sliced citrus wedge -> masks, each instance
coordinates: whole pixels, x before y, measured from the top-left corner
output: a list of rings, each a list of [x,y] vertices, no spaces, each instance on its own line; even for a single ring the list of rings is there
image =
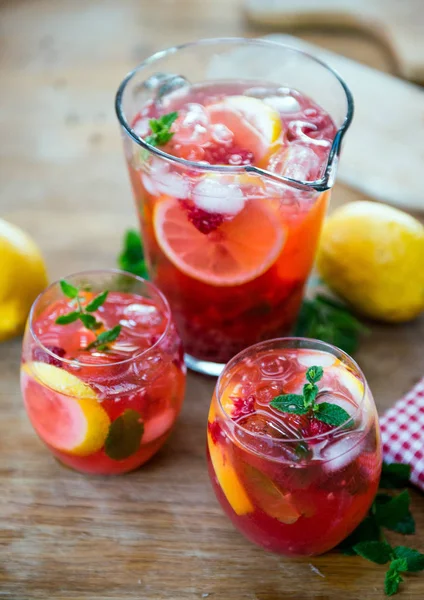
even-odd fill
[[[240,516],[250,513],[254,511],[254,507],[247,494],[223,446],[223,444],[213,438],[208,427],[207,438],[209,452],[213,468],[217,479],[228,502],[236,514]],[[214,423],[210,416],[216,414],[212,410],[209,416],[209,423]]]
[[[253,200],[248,201],[243,210],[231,220],[225,222],[215,231],[207,235],[199,231],[187,218],[185,213],[174,199],[168,197],[156,204],[153,218],[156,237],[159,245],[166,256],[180,271],[195,279],[214,286],[235,286],[251,281],[269,269],[280,254],[286,236],[281,224],[275,218],[273,211],[266,205],[265,201]]]
[[[280,137],[282,130],[282,125],[279,113],[272,107],[259,99],[242,95],[226,96],[222,101],[209,105],[207,109],[212,124],[223,124],[233,132],[235,143],[242,148],[246,148],[254,154],[256,162],[260,161],[270,151],[271,147]]]
[[[58,367],[43,362],[33,362],[22,366],[22,385],[26,408],[32,424],[43,441],[55,449],[76,456],[87,456],[96,452],[102,448],[108,433],[110,422],[109,416],[100,404],[94,391],[76,376]]]
[[[243,469],[248,488],[248,493],[255,503],[263,512],[285,524],[292,524],[297,521],[301,513],[294,503],[293,496],[289,493],[285,493],[265,474],[249,464],[244,463]]]

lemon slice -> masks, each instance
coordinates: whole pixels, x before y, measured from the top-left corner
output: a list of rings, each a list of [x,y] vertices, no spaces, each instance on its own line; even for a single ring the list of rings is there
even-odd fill
[[[93,389],[74,375],[56,366],[40,362],[33,362],[22,366],[22,385],[25,404],[30,419],[35,429],[43,441],[54,449],[76,456],[88,456],[100,450],[103,446],[109,430],[110,420],[108,415],[99,402]]]
[[[223,124],[234,133],[234,142],[242,148],[246,148],[253,152],[256,163],[264,158],[281,135],[282,131],[282,125],[279,113],[275,109],[259,99],[241,95],[228,96],[221,101],[210,105],[207,108],[211,122],[217,124]]]

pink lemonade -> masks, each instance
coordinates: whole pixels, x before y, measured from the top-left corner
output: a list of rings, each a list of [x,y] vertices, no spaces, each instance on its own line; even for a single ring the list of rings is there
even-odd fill
[[[243,352],[229,363],[220,378],[211,405],[208,422],[208,463],[212,484],[219,502],[238,530],[253,542],[271,551],[288,555],[309,555],[320,554],[334,547],[350,534],[366,515],[377,491],[382,459],[377,415],[371,394],[362,375],[354,362],[342,352],[326,344],[309,340],[297,340],[288,338],[259,344]],[[292,414],[278,410],[269,403],[282,394],[302,394],[307,368],[321,365],[324,374],[318,384],[317,404],[330,403],[345,410],[350,421],[337,427],[318,420],[316,413]]]
[[[291,88],[256,82],[202,83],[190,86],[183,82],[166,92],[166,84],[159,86],[156,99],[147,101],[132,119],[131,126],[135,135],[148,140],[152,134],[151,121],[176,112],[178,116],[171,126],[172,138],[158,149],[170,155],[169,160],[153,155],[128,141],[128,165],[151,277],[168,298],[187,353],[196,360],[223,364],[244,348],[256,342],[288,333],[294,324],[300,305],[306,280],[311,269],[329,194],[306,188],[300,189],[280,182],[279,177],[312,182],[323,177],[337,128],[329,114],[309,97]],[[210,166],[226,166],[228,170],[208,171]],[[266,170],[260,172],[251,170],[251,166]]]
[[[28,416],[37,434],[55,456],[63,463],[79,471],[96,474],[115,474],[134,470],[153,456],[166,440],[180,411],[185,390],[185,369],[181,344],[170,316],[169,309],[163,296],[149,283],[126,274],[114,273],[106,277],[100,273],[74,276],[92,283],[84,284],[79,296],[80,305],[87,306],[100,290],[97,285],[105,280],[112,287],[116,279],[118,290],[109,292],[105,301],[97,310],[91,313],[102,325],[101,329],[94,331],[87,329],[80,320],[64,325],[55,323],[58,317],[68,314],[76,305],[75,301],[63,296],[55,283],[47,289],[34,304],[25,336],[21,374],[22,391]],[[119,336],[105,348],[86,349],[101,331],[109,330],[118,324],[122,327]],[[135,291],[120,291],[120,287],[125,288],[131,284]]]

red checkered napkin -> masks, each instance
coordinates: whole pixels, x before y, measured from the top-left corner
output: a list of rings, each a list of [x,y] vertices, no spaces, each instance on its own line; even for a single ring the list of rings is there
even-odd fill
[[[389,463],[396,462],[408,463],[412,469],[411,481],[424,491],[424,378],[415,385],[412,390],[401,399],[381,417],[380,424],[382,435],[384,461]]]

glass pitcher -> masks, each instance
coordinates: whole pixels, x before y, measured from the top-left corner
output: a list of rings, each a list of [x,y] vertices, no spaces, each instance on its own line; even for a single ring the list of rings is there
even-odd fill
[[[307,279],[313,264],[318,238],[334,180],[343,137],[353,117],[353,101],[349,89],[337,73],[319,60],[301,51],[275,42],[253,39],[207,39],[157,52],[128,74],[119,87],[116,98],[116,111],[123,132],[124,148],[136,204],[149,274],[168,299],[185,347],[187,365],[194,370],[217,376],[227,361],[244,348],[260,341],[289,334],[297,317]],[[163,146],[152,130],[164,114],[171,124]]]

